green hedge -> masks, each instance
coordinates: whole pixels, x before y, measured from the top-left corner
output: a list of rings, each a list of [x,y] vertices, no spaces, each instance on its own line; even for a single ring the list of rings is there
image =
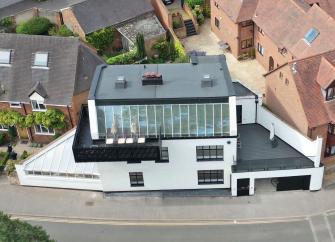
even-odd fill
[[[60,27],[56,26],[53,26],[53,27],[49,29],[48,34],[51,36],[56,36],[67,37],[74,36],[74,34],[71,30],[66,27],[66,25],[61,25]]]
[[[52,25],[50,21],[46,18],[42,17],[35,17],[25,22],[24,22],[18,25],[16,29],[16,32],[19,34],[40,35],[47,34],[49,29],[53,26]]]
[[[104,28],[88,35],[86,38],[87,42],[94,46],[98,51],[103,51],[107,49],[107,48],[111,46],[114,40],[115,33],[115,29],[110,27],[106,28]]]
[[[135,50],[128,52],[112,57],[107,60],[107,63],[111,65],[126,64],[132,64],[137,61],[139,60],[139,58],[136,50]]]
[[[0,152],[0,172],[1,172],[5,169],[6,165],[7,162],[9,157],[9,153],[5,152]]]

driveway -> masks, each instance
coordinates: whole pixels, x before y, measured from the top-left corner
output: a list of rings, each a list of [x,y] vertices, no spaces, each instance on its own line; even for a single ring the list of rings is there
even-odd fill
[[[238,61],[229,53],[224,52],[220,47],[218,43],[219,41],[215,34],[211,32],[210,20],[207,19],[204,24],[200,28],[200,34],[185,38],[182,41],[187,52],[194,50],[206,52],[207,55],[212,55],[225,54],[227,61],[228,66],[233,80],[239,80],[243,84],[253,91],[258,94],[264,94],[265,90],[265,79],[263,76],[266,72],[264,68],[255,60]]]

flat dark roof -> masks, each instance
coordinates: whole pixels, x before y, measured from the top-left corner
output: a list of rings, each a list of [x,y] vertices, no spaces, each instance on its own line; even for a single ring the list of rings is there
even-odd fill
[[[235,91],[236,96],[240,97],[245,96],[255,96],[257,95],[242,84],[238,82],[233,82],[233,86]]]
[[[226,62],[225,56],[222,55],[218,56],[198,56],[198,64],[195,65],[191,63],[157,64],[121,65],[115,65],[105,66],[97,69],[96,76],[92,83],[89,99],[101,100],[113,102],[122,102],[143,100],[148,101],[176,99],[205,99],[226,98],[230,96],[235,96],[235,92],[232,83],[230,75]],[[162,75],[163,81],[163,85],[156,85],[142,86],[142,75],[146,72],[156,72]],[[214,83],[213,87],[201,87],[201,81],[204,75],[210,75]],[[115,88],[115,81],[122,75],[127,82],[127,87],[123,89]]]
[[[238,150],[237,164],[232,171],[237,172],[256,171],[271,170],[290,169],[309,168],[314,167],[314,163],[309,159],[282,140],[276,136],[275,137],[277,144],[274,148],[270,140],[270,132],[260,125],[256,124],[238,125],[238,131],[241,146]]]

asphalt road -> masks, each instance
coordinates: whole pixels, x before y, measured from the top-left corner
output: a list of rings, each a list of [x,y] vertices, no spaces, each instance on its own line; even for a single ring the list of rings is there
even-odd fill
[[[72,242],[76,241],[87,242],[98,242],[102,241],[121,242],[204,242],[237,242],[241,241],[254,242],[314,242],[315,240],[308,220],[302,220],[298,221],[283,222],[254,224],[240,224],[218,225],[174,225],[168,226],[164,225],[160,226],[154,225],[133,225],[129,226],[109,225],[70,224],[66,223],[42,222],[30,222],[33,224],[43,226],[53,238],[60,242]]]

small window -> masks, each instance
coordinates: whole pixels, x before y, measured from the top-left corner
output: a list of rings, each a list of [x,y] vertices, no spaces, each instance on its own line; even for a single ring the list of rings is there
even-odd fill
[[[257,45],[257,49],[258,53],[262,55],[263,57],[264,55],[264,51],[265,51],[263,47],[259,42]]]
[[[215,7],[219,9],[219,4],[215,1],[214,3]]]
[[[283,79],[283,73],[281,72],[279,72],[279,78],[282,79]]]
[[[310,45],[316,38],[317,38],[320,33],[317,29],[313,28],[311,28],[306,34],[304,38]]]
[[[31,102],[33,112],[34,111],[46,111],[46,107],[42,101],[32,100]]]
[[[218,20],[215,16],[215,25],[219,30],[220,28],[220,23],[219,18]]]
[[[332,100],[335,98],[335,87],[329,87],[328,89],[327,87],[326,94],[326,99],[327,101]]]
[[[161,147],[161,157],[160,161],[156,161],[156,163],[165,163],[169,162],[169,158],[168,147]]]
[[[263,36],[264,34],[264,33],[262,29],[258,26],[257,28],[258,32],[262,34]]]
[[[328,126],[328,133],[331,134],[335,134],[335,124],[331,124],[331,122]]]
[[[197,161],[222,161],[224,157],[223,156],[223,145],[219,145],[217,146],[198,146],[196,147],[196,151]]]
[[[137,187],[144,186],[144,184],[143,173],[141,172],[130,172],[129,175],[130,179],[130,183],[131,187]]]
[[[21,108],[21,103],[19,102],[10,102],[10,108]]]
[[[224,171],[222,170],[199,170],[198,173],[198,185],[217,184],[223,184],[224,182]]]
[[[34,66],[41,67],[48,67],[48,53],[47,53],[37,52],[39,53],[35,53],[34,62]]]
[[[0,64],[10,64],[11,54],[11,50],[0,50]]]
[[[331,156],[335,155],[335,146],[328,146],[326,149],[326,156]]]
[[[8,126],[0,124],[0,131],[8,131]]]
[[[289,81],[286,77],[285,81],[285,85],[289,85]]]
[[[35,132],[36,134],[45,135],[53,135],[55,134],[54,129],[45,127],[46,126],[39,125],[35,125]]]
[[[253,38],[241,41],[241,49],[244,49],[249,48],[253,46],[253,39],[251,39]]]

